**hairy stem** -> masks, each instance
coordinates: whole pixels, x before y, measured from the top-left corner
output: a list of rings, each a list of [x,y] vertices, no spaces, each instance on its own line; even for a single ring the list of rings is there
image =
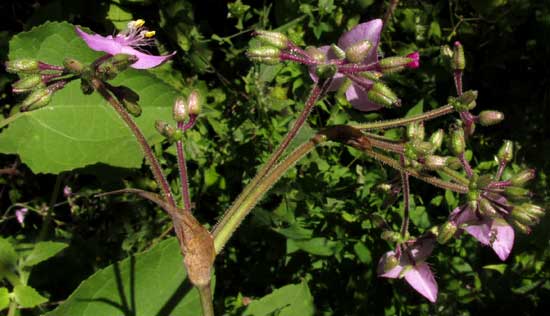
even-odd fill
[[[464,184],[462,185],[468,186],[470,181],[468,179],[458,172],[448,167],[444,167],[440,169],[440,171],[449,176],[454,180],[459,183]]]
[[[99,92],[104,99],[108,102],[123,120],[134,135],[140,146],[150,167],[156,182],[157,182],[162,191],[163,196],[170,205],[174,206],[176,205],[168,182],[162,171],[160,164],[153,153],[145,137],[139,128],[121,104],[109,92],[101,80],[94,78],[91,82],[95,90]]]
[[[376,130],[392,128],[400,126],[404,126],[414,122],[431,120],[448,114],[454,112],[454,109],[452,105],[445,105],[441,107],[421,114],[420,114],[409,117],[396,119],[392,120],[380,121],[375,122],[351,125],[351,127],[362,130]]]
[[[176,143],[177,155],[177,159],[180,178],[181,184],[181,189],[183,208],[184,212],[191,212],[191,206],[189,190],[189,184],[187,170],[186,165],[185,154],[183,148],[183,141],[179,139]],[[177,126],[183,133],[184,126],[184,122],[178,122]]]
[[[383,28],[384,30],[389,20],[393,14],[399,2],[399,0],[390,0],[390,3],[383,18]]]
[[[410,193],[409,176],[407,172],[400,172],[402,183],[403,196],[404,202],[404,208],[403,219],[401,229],[401,235],[404,239],[407,236],[409,224],[410,199]],[[403,168],[404,166],[404,156],[400,154],[400,163]]]

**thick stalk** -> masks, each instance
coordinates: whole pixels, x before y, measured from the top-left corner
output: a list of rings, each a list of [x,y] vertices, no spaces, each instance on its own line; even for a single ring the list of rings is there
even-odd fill
[[[351,125],[351,127],[362,130],[376,130],[392,128],[407,125],[414,122],[431,120],[432,119],[452,113],[454,109],[452,105],[445,105],[441,107],[421,114],[420,114],[409,117],[391,120],[373,122],[354,125]]]
[[[403,196],[404,202],[404,208],[403,219],[401,229],[401,237],[403,238],[407,237],[409,224],[410,200],[410,195],[409,176],[407,172],[400,172],[402,183]],[[403,168],[404,166],[404,156],[400,154],[400,163]]]
[[[319,85],[315,84],[302,111],[292,127],[278,147],[268,160],[248,185],[244,189],[231,206],[224,214],[221,220],[216,225],[213,231],[217,231],[219,226],[224,224],[226,219],[233,216],[233,215],[250,192],[250,191],[254,189],[266,174],[270,171],[286,149],[290,143],[296,136],[311,112],[315,104],[324,94],[330,85],[331,79],[324,81],[321,87]]]
[[[176,205],[167,180],[162,171],[160,164],[153,153],[145,137],[139,128],[121,104],[110,94],[101,80],[95,78],[91,80],[93,86],[113,108],[126,124],[134,135],[140,146],[150,167],[156,182],[157,182],[162,191],[163,196],[170,205],[174,206]]]
[[[214,316],[213,299],[210,284],[203,286],[196,286],[196,287],[199,292],[202,309],[202,316]]]
[[[212,233],[214,240],[214,246],[216,254],[220,252],[236,229],[268,190],[279,180],[281,176],[299,160],[315,148],[316,145],[325,141],[326,137],[318,134],[301,145],[291,153],[281,162],[273,168],[273,170],[264,177],[253,187],[249,190],[247,195],[243,198],[241,203],[235,208],[231,212],[227,212],[216,226]]]
[[[183,141],[179,139],[176,143],[177,155],[178,166],[181,184],[181,188],[182,200],[184,212],[191,212],[191,206],[189,190],[189,184],[187,170],[186,165],[185,154],[183,148]],[[183,133],[184,126],[184,122],[178,122],[177,126]]]
[[[440,171],[451,177],[456,181],[466,186],[468,186],[470,181],[465,177],[458,172],[448,167],[443,167]]]

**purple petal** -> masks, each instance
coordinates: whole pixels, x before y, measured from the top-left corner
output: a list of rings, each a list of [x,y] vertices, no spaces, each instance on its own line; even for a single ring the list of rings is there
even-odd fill
[[[415,241],[415,242],[410,248],[410,252],[413,258],[416,262],[420,262],[425,261],[432,252],[434,248],[435,242],[435,238],[420,238]]]
[[[415,265],[410,270],[405,273],[405,280],[418,292],[429,300],[430,302],[435,303],[437,299],[438,287],[433,274],[430,269],[427,263],[423,262]]]
[[[491,246],[499,258],[503,261],[507,259],[513,247],[515,234],[513,229],[507,222],[502,219],[495,219],[492,224],[491,228],[493,236],[493,239],[489,241],[491,242]]]
[[[78,35],[85,41],[89,48],[96,51],[101,51],[109,54],[114,55],[118,54],[122,52],[123,46],[114,40],[112,36],[103,37],[103,36],[96,34],[91,35],[83,31],[78,27],[76,27],[75,30]]]
[[[420,56],[418,51],[416,51],[412,53],[407,55],[406,57],[410,58],[413,60],[405,66],[408,68],[413,69],[419,68],[420,64]]]
[[[15,211],[15,215],[18,222],[22,225],[24,224],[24,221],[26,216],[28,212],[28,209],[26,208],[22,208]]]
[[[361,23],[348,32],[344,33],[340,38],[338,42],[338,46],[344,50],[351,45],[359,41],[368,40],[372,45],[372,49],[363,61],[363,63],[372,63],[378,60],[377,52],[377,48],[380,40],[380,35],[382,28],[382,24],[383,24],[381,19],[376,19],[365,23]]]
[[[173,56],[177,52],[174,52],[168,55],[157,56],[155,55],[151,55],[141,52],[130,47],[126,46],[122,48],[121,53],[126,54],[133,55],[137,57],[138,61],[130,66],[133,68],[138,69],[146,69],[155,67],[163,63]]]
[[[333,80],[330,85],[328,91],[335,91],[344,83],[345,77],[344,75],[340,73],[336,73],[333,78]],[[334,59],[336,58],[330,49],[330,46],[322,46],[317,49],[326,55],[325,56],[330,60],[330,59]],[[316,66],[312,65],[314,66],[309,66],[309,72],[310,76],[314,82],[318,82],[318,77],[316,73]]]
[[[393,251],[389,251],[384,254],[381,258],[378,264],[378,268],[377,270],[378,276],[382,277],[391,278],[398,278],[400,275],[403,269],[403,267],[401,263],[392,269],[386,272],[384,272],[384,265],[385,267],[387,257],[391,256],[395,256],[395,252]]]
[[[483,221],[482,223],[475,225],[470,225],[465,228],[466,231],[475,238],[481,243],[485,245],[490,245],[491,229],[490,224],[492,223],[489,221]]]
[[[361,111],[373,111],[382,108],[382,106],[374,103],[369,100],[367,96],[367,92],[362,88],[355,84],[352,84],[346,91],[346,99],[351,103],[353,107]]]

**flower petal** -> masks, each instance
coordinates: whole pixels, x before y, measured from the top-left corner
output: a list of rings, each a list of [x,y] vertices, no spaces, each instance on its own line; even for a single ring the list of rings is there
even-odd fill
[[[375,62],[378,60],[377,51],[380,39],[380,35],[382,28],[383,23],[381,19],[376,19],[365,23],[361,23],[348,32],[344,33],[340,38],[338,42],[339,47],[345,50],[346,48],[359,41],[368,40],[372,45],[372,49],[368,54],[362,62],[367,64]]]
[[[513,247],[515,235],[513,228],[505,221],[502,219],[495,219],[491,226],[492,233],[494,234],[493,240],[490,240],[491,246],[499,258],[503,261],[507,259]]]
[[[328,91],[336,91],[343,84],[345,79],[344,75],[340,73],[336,73],[333,78],[333,80],[330,85]],[[330,59],[334,59],[336,58],[330,49],[330,46],[322,46],[317,49],[326,55],[325,56],[330,60]],[[316,73],[316,67],[317,66],[313,65],[309,67],[309,72],[310,76],[314,82],[318,82],[318,77]]]
[[[490,245],[490,240],[491,232],[490,221],[484,221],[479,224],[474,224],[470,225],[465,228],[464,229],[481,243],[485,245]]]
[[[353,107],[361,111],[373,111],[382,108],[382,106],[374,103],[369,100],[367,96],[367,92],[362,88],[355,84],[352,84],[346,91],[346,99],[351,103]]]
[[[109,54],[114,55],[118,54],[122,52],[123,46],[114,40],[112,36],[103,37],[103,36],[96,34],[89,34],[83,31],[78,27],[76,27],[75,30],[78,36],[82,38],[91,49],[97,51],[101,51]]]
[[[133,68],[138,69],[146,69],[155,67],[163,63],[173,56],[177,52],[174,52],[168,55],[157,56],[155,55],[151,55],[141,52],[130,47],[124,46],[120,53],[122,53],[136,56],[138,59],[138,61],[130,66]]]
[[[405,274],[405,280],[419,293],[429,300],[430,302],[435,303],[437,299],[438,287],[433,274],[430,269],[427,263],[423,262],[415,265]]]

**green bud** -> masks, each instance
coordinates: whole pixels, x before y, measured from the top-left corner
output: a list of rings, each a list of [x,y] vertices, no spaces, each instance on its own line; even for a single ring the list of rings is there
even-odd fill
[[[81,80],[81,85],[80,87],[83,94],[88,95],[93,93],[94,89],[90,82],[87,80],[83,78]]]
[[[464,51],[463,47],[460,42],[456,41],[454,44],[453,53],[452,66],[453,70],[464,70],[466,65],[466,63]]]
[[[63,61],[63,65],[70,73],[75,74],[81,74],[84,69],[84,65],[77,60],[72,58],[65,58]]]
[[[9,61],[5,62],[5,68],[7,72],[12,73],[17,73],[34,74],[40,72],[40,64],[38,60],[30,59],[16,59],[18,60]]]
[[[399,56],[394,56],[396,57],[390,57],[379,60],[379,64],[383,73],[387,74],[388,73],[393,73],[398,72],[406,68],[407,65],[413,61],[412,58]]]
[[[339,47],[335,44],[331,44],[330,48],[331,50],[337,58],[341,60],[346,58],[346,52]]]
[[[431,134],[430,139],[429,137],[429,142],[433,145],[434,149],[434,150],[438,150],[441,146],[443,141],[444,136],[444,132],[442,129],[438,129],[438,130]]]
[[[255,48],[248,50],[247,55],[251,60],[258,62],[272,65],[277,64],[280,60],[279,55],[280,57],[280,51],[278,48],[266,46]]]
[[[375,71],[366,71],[359,73],[360,76],[375,82],[379,80],[383,75],[382,73]]]
[[[190,116],[191,115],[197,115],[200,113],[201,109],[200,95],[198,90],[193,90],[188,97],[187,102],[188,107]]]
[[[316,47],[312,46],[308,46],[305,50],[308,55],[313,59],[320,63],[324,62],[326,59],[326,57],[324,53]]]
[[[337,71],[337,67],[335,65],[331,64],[321,64],[323,65],[318,65],[316,68],[316,73],[319,79],[319,82],[322,82],[331,78],[335,75]]]
[[[275,47],[281,49],[286,49],[288,46],[289,42],[287,36],[279,32],[263,30],[259,30],[255,32],[256,38],[257,38],[264,43]]]
[[[416,152],[419,156],[423,157],[432,153],[433,151],[433,145],[429,142],[421,141],[417,141],[412,143]]]
[[[447,221],[439,227],[439,232],[437,237],[437,241],[441,244],[444,244],[448,242],[455,234],[457,230],[457,224],[452,221]]]
[[[459,169],[462,167],[462,163],[461,162],[458,158],[454,157],[448,157],[447,160],[447,166],[452,169],[455,170]]]
[[[504,119],[504,115],[502,112],[490,110],[488,110],[480,112],[479,117],[478,115],[479,123],[483,126],[487,126],[494,125],[499,123]]]
[[[365,40],[363,40],[355,43],[348,47],[345,51],[345,58],[352,63],[359,63],[363,61],[366,57],[370,51],[372,47],[372,45],[369,41]]]
[[[522,208],[515,207],[510,214],[510,217],[516,221],[520,223],[525,225],[530,226],[534,225],[538,223],[538,218],[531,215],[526,212],[524,212]]]
[[[21,105],[21,111],[25,112],[26,111],[30,111],[38,109],[43,107],[47,105],[51,101],[52,95],[52,91],[47,88],[41,88],[34,91],[24,99]]]
[[[138,103],[137,102],[133,102],[129,100],[124,99],[123,98],[122,103],[124,107],[131,115],[135,117],[139,117],[141,115],[142,111],[142,110]]]
[[[115,66],[119,73],[120,72],[121,72],[128,69],[130,66],[138,61],[138,59],[136,56],[128,54],[116,54],[110,58],[110,62]]]
[[[172,140],[175,134],[177,129],[166,122],[164,121],[159,120],[155,121],[155,127],[158,132],[167,139]]]
[[[446,166],[448,157],[444,157],[435,155],[428,155],[424,157],[424,163],[426,167],[433,170],[437,170],[441,169]]]
[[[511,218],[508,220],[512,226],[521,232],[527,235],[529,235],[531,232],[531,228],[528,226],[512,218]]]
[[[42,78],[41,75],[37,74],[33,74],[25,77],[16,82],[12,84],[12,89],[13,93],[21,93],[28,92],[36,88],[45,88],[45,84],[42,82]]]
[[[522,209],[522,211],[532,216],[538,217],[542,217],[545,213],[545,210],[541,207],[537,205],[529,203],[524,203],[519,206],[515,206]]]
[[[407,128],[406,133],[408,139],[411,140],[416,140],[421,141],[424,139],[425,135],[425,131],[423,122],[414,122],[406,126],[408,127]]]
[[[96,67],[96,71],[99,76],[104,80],[109,80],[113,79],[121,72],[126,70],[134,63],[138,60],[135,56],[127,54],[117,54],[105,60],[104,60]]]
[[[440,54],[445,57],[448,58],[452,58],[453,54],[453,50],[447,45],[442,45],[440,49]]]
[[[418,159],[418,156],[415,148],[413,143],[411,142],[407,142],[404,146],[404,153],[405,157],[409,159],[414,160]]]
[[[494,208],[490,201],[484,198],[481,198],[479,202],[479,208],[482,214],[489,217],[493,218],[497,216],[498,214],[497,210]]]
[[[392,270],[393,269],[398,266],[399,262],[399,259],[394,255],[388,255],[385,259],[384,265],[383,266],[383,270],[385,273]]]
[[[535,178],[535,170],[533,169],[526,169],[513,176],[510,180],[511,183],[515,186],[522,186],[526,184],[528,182]]]
[[[457,127],[451,130],[451,150],[453,154],[457,156],[463,154],[465,150],[466,146],[465,140],[464,131],[461,127]]]
[[[385,107],[390,108],[396,106],[400,106],[401,102],[395,93],[388,87],[384,84],[380,82],[375,82],[372,87],[367,94],[367,98],[372,102]]]
[[[499,150],[497,154],[497,157],[500,163],[506,163],[510,162],[513,158],[513,145],[512,141],[506,140],[505,140],[503,144]]]
[[[478,92],[475,90],[470,90],[466,91],[461,95],[457,98],[457,101],[461,103],[467,110],[471,110],[475,108],[478,95]]]
[[[382,232],[381,237],[382,239],[392,243],[397,242],[398,242],[401,240],[401,236],[399,232],[397,232],[385,230],[385,231]]]
[[[513,199],[518,200],[524,199],[530,197],[531,193],[529,190],[521,187],[511,186],[505,188],[505,193],[508,197]]]
[[[183,97],[178,97],[174,103],[173,110],[173,117],[176,122],[183,122],[188,119],[189,115],[188,105],[187,104]]]

